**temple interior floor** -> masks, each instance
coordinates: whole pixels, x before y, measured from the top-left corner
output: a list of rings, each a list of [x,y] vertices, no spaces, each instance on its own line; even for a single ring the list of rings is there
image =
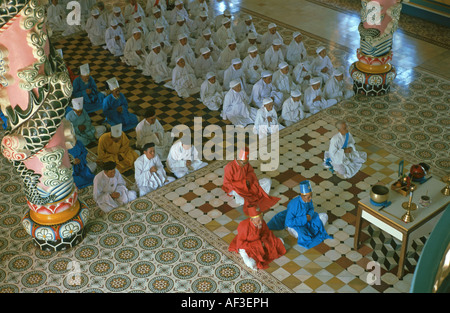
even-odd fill
[[[269,177],[273,180],[270,194],[282,200],[265,215],[266,223],[276,213],[285,209],[289,201],[299,193],[299,181],[309,179],[312,184],[316,211],[328,213],[327,232],[335,237],[307,250],[297,245],[295,239],[285,231],[274,232],[285,241],[287,253],[270,264],[268,270],[253,272],[245,266],[238,255],[228,252],[228,246],[235,234],[239,222],[245,218],[241,207],[222,191],[223,169],[227,161],[212,161],[208,166],[170,184],[106,215],[101,215],[92,197],[92,187],[80,189],[80,197],[92,210],[85,240],[71,251],[47,252],[35,248],[20,222],[27,208],[22,186],[12,168],[2,156],[0,166],[0,292],[335,292],[408,292],[416,265],[427,236],[417,239],[408,251],[403,279],[397,279],[397,264],[401,247],[400,242],[377,228],[364,222],[361,248],[354,250],[353,243],[358,199],[367,196],[371,186],[376,183],[387,184],[396,178],[399,160],[405,160],[405,169],[421,161],[431,164],[433,176],[439,178],[449,173],[449,76],[448,47],[399,32],[394,37],[394,63],[398,73],[389,95],[373,98],[355,96],[281,131],[280,136],[280,165],[276,171],[260,172],[258,161],[251,161],[259,178]],[[223,128],[230,123],[221,119],[218,112],[210,111],[195,97],[180,99],[176,94],[121,63],[100,47],[92,48],[84,33],[68,38],[55,37],[53,45],[64,50],[64,59],[77,75],[80,64],[88,63],[100,90],[106,90],[106,80],[116,75],[133,112],[141,117],[146,108],[154,106],[161,122],[167,131],[180,123],[193,128],[193,116],[203,116],[203,125],[216,124]],[[303,32],[305,46],[311,55],[320,44],[326,46],[333,64],[347,67],[356,60],[355,50],[359,47],[358,17],[352,13],[325,7],[313,1],[276,1],[248,0],[227,2],[233,14],[243,12],[253,15],[258,32],[263,33],[270,22],[275,22],[286,43],[290,42],[294,29]],[[328,149],[329,138],[335,133],[334,124],[337,119],[346,119],[360,151],[368,153],[368,160],[357,175],[348,180],[333,174],[322,166],[324,151]],[[381,264],[381,280],[379,285],[368,285],[366,265],[373,260]],[[80,265],[81,281],[75,285],[68,278],[70,260]],[[99,125],[105,121],[100,111],[90,114],[94,124]],[[90,158],[95,159],[96,145],[90,144]],[[126,133],[134,145],[136,133],[131,130]],[[133,184],[133,172],[124,175]]]

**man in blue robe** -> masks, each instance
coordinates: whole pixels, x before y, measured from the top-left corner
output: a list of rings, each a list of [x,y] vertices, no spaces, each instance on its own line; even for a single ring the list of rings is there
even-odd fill
[[[289,202],[287,209],[275,215],[268,224],[269,230],[281,230],[286,228],[291,235],[297,238],[297,243],[301,246],[309,249],[317,245],[326,239],[333,239],[327,233],[324,226],[328,218],[326,213],[320,213],[314,212],[314,206],[312,200],[312,191],[309,180],[308,182],[307,180],[300,183],[300,196],[296,197]]]
[[[80,76],[74,79],[73,84],[73,90],[72,97],[76,98],[83,97],[85,106],[85,110],[89,113],[97,111],[102,109],[102,104],[105,97],[103,93],[99,92],[96,84],[94,80],[90,75],[89,64],[85,64],[80,67]]]
[[[81,142],[85,146],[99,138],[102,134],[106,132],[106,126],[97,126],[95,127],[92,125],[91,118],[83,107],[84,98],[82,97],[72,99],[72,103],[73,109],[66,114],[66,118],[72,123],[77,140]]]
[[[90,186],[93,182],[95,175],[93,172],[94,170],[95,172],[96,164],[92,162],[88,163],[86,159],[87,153],[88,152],[84,146],[81,141],[77,141],[75,146],[71,149],[68,150],[69,154],[73,157],[72,165],[73,163],[73,175],[74,181],[78,189],[81,189]]]
[[[111,78],[107,82],[112,93],[106,97],[103,102],[103,112],[106,118],[106,122],[113,126],[118,124],[122,124],[122,130],[126,131],[130,129],[135,128],[138,123],[138,120],[136,115],[129,112],[128,109],[128,103],[124,95],[120,92],[119,85],[116,78]]]

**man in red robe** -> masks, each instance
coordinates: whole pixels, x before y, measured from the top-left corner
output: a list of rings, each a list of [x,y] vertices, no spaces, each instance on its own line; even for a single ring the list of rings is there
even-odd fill
[[[271,187],[271,180],[268,178],[264,178],[258,181],[253,168],[249,163],[249,149],[245,148],[240,151],[238,159],[232,161],[225,166],[224,171],[224,180],[222,188],[228,195],[235,196],[236,203],[242,205],[243,203],[243,211],[248,217],[248,208],[251,206],[258,206],[263,213],[268,210],[278,202],[281,198],[273,197],[268,195]]]
[[[274,260],[285,254],[286,250],[281,239],[276,237],[268,227],[263,218],[262,213],[253,206],[248,209],[250,217],[244,220],[239,223],[237,236],[232,241],[229,247],[229,251],[239,253],[242,257],[245,264],[253,270],[268,268],[270,263]]]

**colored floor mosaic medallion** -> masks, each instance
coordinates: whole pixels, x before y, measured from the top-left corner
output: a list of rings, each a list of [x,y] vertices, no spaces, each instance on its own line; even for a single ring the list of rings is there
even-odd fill
[[[207,166],[103,217],[92,198],[92,187],[80,190],[80,196],[91,209],[91,221],[86,239],[73,250],[54,253],[36,250],[19,222],[26,210],[26,200],[13,170],[3,156],[0,161],[0,292],[246,292],[408,292],[415,266],[427,237],[418,239],[409,251],[405,265],[405,276],[399,280],[396,275],[400,242],[375,227],[363,224],[362,245],[358,250],[353,250],[353,241],[357,200],[367,194],[369,187],[378,182],[387,183],[396,178],[398,162],[404,158],[406,168],[421,159],[431,163],[433,175],[439,177],[449,172],[448,146],[450,139],[448,133],[449,81],[420,70],[401,69],[389,95],[377,98],[355,97],[287,128],[280,133],[280,165],[276,171],[260,172],[256,161],[252,163],[259,178],[268,177],[272,179],[271,195],[280,197],[281,201],[265,217],[266,222],[276,213],[286,208],[287,202],[298,194],[298,183],[304,179],[312,180],[315,197],[316,211],[329,213],[326,229],[334,238],[308,250],[298,246],[286,231],[279,231],[275,234],[283,238],[287,249],[286,255],[273,262],[266,271],[250,272],[236,254],[228,252],[228,245],[236,233],[237,225],[244,218],[242,208],[222,191],[223,168],[228,161],[213,161]],[[193,127],[193,117],[202,115],[204,124],[216,124],[222,128],[230,122],[220,120],[219,112],[210,111],[194,97],[183,100],[174,93],[121,63],[100,47],[91,47],[84,33],[69,38],[53,37],[55,48],[63,48],[65,60],[76,74],[80,65],[87,62],[100,90],[106,91],[106,79],[116,76],[130,104],[130,111],[140,116],[150,106],[155,107],[159,118],[167,132],[180,123]],[[344,118],[350,126],[358,148],[368,153],[368,160],[356,176],[346,181],[322,167],[323,154],[334,131],[336,118]],[[348,67],[355,52],[303,31],[305,45],[311,55],[319,44],[333,49],[332,63]],[[381,263],[381,285],[368,285],[366,266],[372,260]],[[241,11],[252,14],[258,31],[263,33],[271,19],[241,8]],[[287,43],[291,40],[293,29],[279,21],[275,21]],[[71,263],[80,265],[81,276],[77,279],[68,279]],[[90,114],[94,125],[100,125],[105,120],[100,111]],[[96,143],[89,145],[90,159],[95,160]],[[126,133],[134,145],[136,133],[131,130]],[[130,184],[134,182],[133,171],[125,175]]]

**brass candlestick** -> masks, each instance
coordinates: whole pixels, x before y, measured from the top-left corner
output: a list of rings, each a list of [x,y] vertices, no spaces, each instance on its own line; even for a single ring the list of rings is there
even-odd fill
[[[409,189],[410,193],[409,201],[407,202],[402,203],[402,207],[406,210],[406,212],[402,217],[402,221],[406,223],[412,222],[413,220],[413,216],[411,215],[411,211],[418,209],[416,204],[412,202],[413,192],[415,191],[416,187],[416,186],[412,184]]]
[[[450,196],[450,175],[447,175],[443,177],[442,180],[443,181],[447,183],[447,186],[442,189],[441,192],[442,194],[446,196]]]

